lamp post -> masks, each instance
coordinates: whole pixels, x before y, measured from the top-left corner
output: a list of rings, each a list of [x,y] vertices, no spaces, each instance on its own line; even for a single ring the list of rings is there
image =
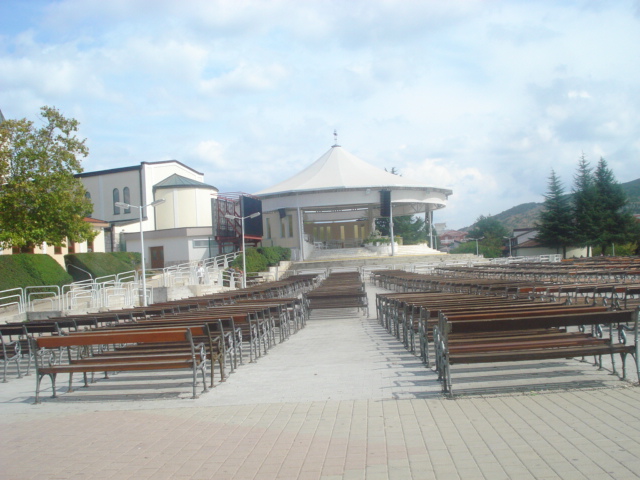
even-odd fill
[[[244,217],[240,216],[236,216],[231,214],[224,214],[225,218],[232,220],[241,220],[242,251],[243,271],[242,282],[242,289],[246,288],[246,267],[245,244],[245,236],[244,223],[245,219],[254,218],[258,217],[262,212],[255,212],[250,215]]]
[[[154,207],[161,204],[166,201],[163,199],[159,199],[147,205],[138,206],[121,202],[116,202],[115,206],[123,208],[134,208],[138,209],[139,213],[140,232],[141,252],[142,274],[142,283],[143,297],[142,306],[147,306],[146,279],[145,254],[144,243],[142,216],[143,209],[146,207]]]
[[[475,240],[476,244],[476,256],[479,256],[479,250],[478,241],[483,239],[486,237],[478,237],[480,238],[476,238],[472,239]]]
[[[509,258],[512,257],[511,241],[511,237],[508,237],[506,236],[502,238],[507,239],[508,239],[509,243]]]

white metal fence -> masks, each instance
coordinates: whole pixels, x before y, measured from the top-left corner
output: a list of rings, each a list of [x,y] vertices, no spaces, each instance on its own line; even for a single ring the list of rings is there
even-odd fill
[[[0,291],[0,309],[21,314],[38,310],[67,311],[78,309],[98,309],[126,305],[131,306],[136,305],[141,295],[142,282],[140,271],[129,271],[123,273],[76,282],[62,286],[33,286]],[[234,288],[241,283],[241,273],[229,270],[229,264],[241,253],[235,252],[228,254],[206,259],[200,262],[195,261],[158,270],[146,270],[147,296],[149,303],[153,303],[153,287],[169,287],[201,284],[210,286],[214,285]]]

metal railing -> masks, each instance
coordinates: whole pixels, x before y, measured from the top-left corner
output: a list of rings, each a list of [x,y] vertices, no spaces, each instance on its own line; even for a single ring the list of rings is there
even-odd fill
[[[93,310],[118,306],[134,306],[140,297],[142,285],[140,271],[127,271],[119,274],[84,280],[61,286],[31,286],[0,291],[0,312],[8,312],[21,314],[38,310],[67,311],[77,309]],[[157,270],[147,270],[147,296],[149,303],[153,303],[153,287],[165,287],[200,284],[235,289],[241,284],[241,273],[228,270],[230,263],[241,253],[236,252]],[[202,275],[198,271],[201,264],[203,268]]]
[[[15,288],[11,289],[0,291],[0,308],[7,309],[12,308],[15,304],[15,308],[17,308],[17,313],[25,313],[25,297],[23,288]]]

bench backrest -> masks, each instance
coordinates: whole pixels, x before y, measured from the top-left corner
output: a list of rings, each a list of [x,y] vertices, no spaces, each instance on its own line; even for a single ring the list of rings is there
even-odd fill
[[[201,336],[205,334],[203,327],[190,327],[188,328],[166,328],[119,331],[114,330],[107,332],[100,333],[96,332],[84,333],[61,336],[39,337],[35,339],[39,348],[47,348],[51,349],[61,347],[80,346],[110,344],[143,343],[165,343],[183,342],[189,340],[189,330],[193,336]]]
[[[446,331],[453,333],[466,333],[489,332],[553,328],[603,324],[606,325],[631,322],[638,323],[638,310],[626,310],[624,311],[610,311],[604,312],[558,315],[500,319],[470,320],[463,320],[452,322],[447,321]]]

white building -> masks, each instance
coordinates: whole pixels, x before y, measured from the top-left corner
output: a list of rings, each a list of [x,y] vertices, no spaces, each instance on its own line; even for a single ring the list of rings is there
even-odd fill
[[[215,255],[217,248],[212,238],[211,198],[219,193],[215,187],[204,183],[204,174],[197,171],[175,160],[154,162],[142,162],[140,165],[78,174],[94,205],[94,215],[110,224],[105,237],[105,251],[127,251],[140,252],[140,228],[144,231],[145,262],[147,268],[161,268],[172,265],[196,261]],[[165,200],[154,208],[148,205],[159,200]],[[130,204],[130,208],[120,207],[118,203]]]

